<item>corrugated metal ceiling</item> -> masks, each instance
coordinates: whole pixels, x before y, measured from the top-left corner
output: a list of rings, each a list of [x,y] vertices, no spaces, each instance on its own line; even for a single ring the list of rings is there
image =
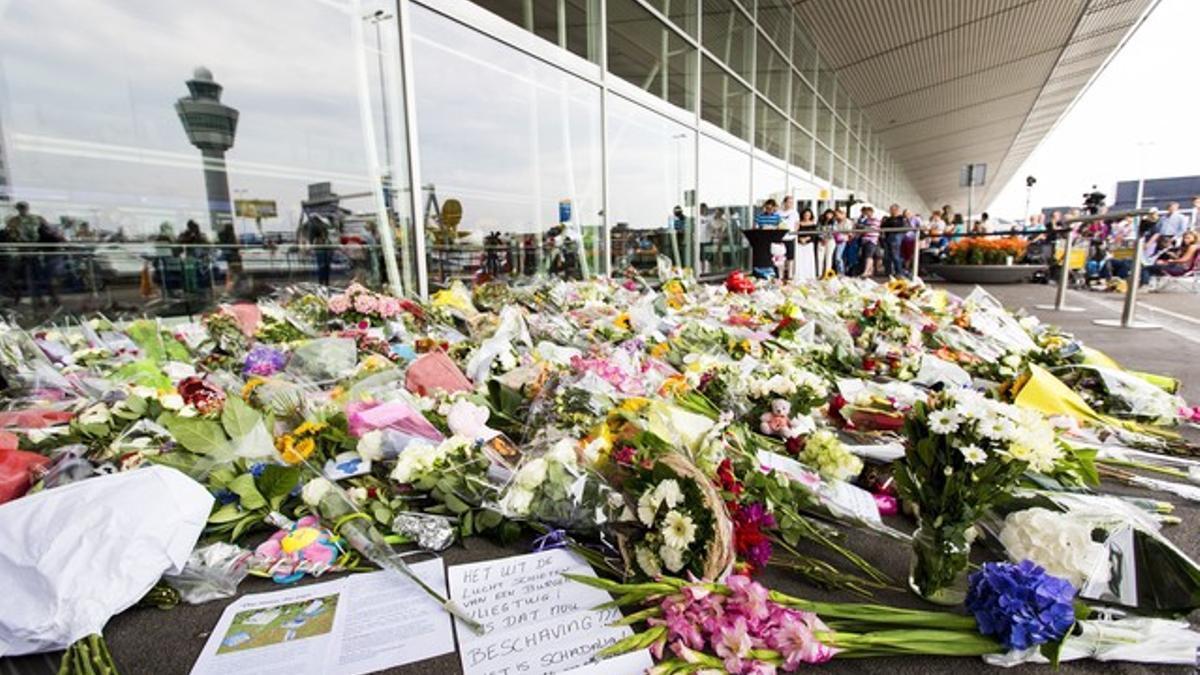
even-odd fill
[[[927,205],[953,204],[965,207],[967,190],[957,187],[960,167],[969,162],[986,162],[989,167],[989,183],[976,199],[980,205],[996,194],[1158,0],[795,0],[796,8],[845,92],[863,109],[878,136]]]

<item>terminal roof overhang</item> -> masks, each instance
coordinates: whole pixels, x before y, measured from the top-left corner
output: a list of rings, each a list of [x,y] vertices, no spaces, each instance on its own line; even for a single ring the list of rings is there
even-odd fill
[[[987,186],[975,192],[976,212],[1000,191],[1020,166],[1159,0],[795,0],[796,7],[845,91],[864,112],[918,195],[932,208],[950,202],[958,211],[966,211],[967,190],[958,186],[961,166],[981,162],[988,164]]]

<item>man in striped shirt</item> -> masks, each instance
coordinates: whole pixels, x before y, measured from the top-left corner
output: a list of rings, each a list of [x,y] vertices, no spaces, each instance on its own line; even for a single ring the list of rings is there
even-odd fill
[[[774,199],[769,198],[763,203],[761,211],[755,217],[755,229],[779,228],[783,219],[776,210],[777,204]]]

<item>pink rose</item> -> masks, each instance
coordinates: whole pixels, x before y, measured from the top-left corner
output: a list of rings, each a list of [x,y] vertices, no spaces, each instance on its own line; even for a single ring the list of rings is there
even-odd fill
[[[370,314],[376,311],[378,304],[375,295],[368,293],[358,295],[354,299],[354,307],[357,312],[364,314]]]
[[[350,303],[348,299],[345,295],[340,294],[329,298],[328,305],[329,310],[335,314],[341,314],[350,309]]]

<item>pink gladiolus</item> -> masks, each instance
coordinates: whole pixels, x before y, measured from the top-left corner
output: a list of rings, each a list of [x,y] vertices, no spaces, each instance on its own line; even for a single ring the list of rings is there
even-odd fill
[[[721,630],[715,633],[712,638],[713,647],[716,654],[724,660],[727,669],[734,674],[742,672],[744,658],[748,656],[753,648],[753,641],[749,634],[746,620],[740,616],[722,626]]]

